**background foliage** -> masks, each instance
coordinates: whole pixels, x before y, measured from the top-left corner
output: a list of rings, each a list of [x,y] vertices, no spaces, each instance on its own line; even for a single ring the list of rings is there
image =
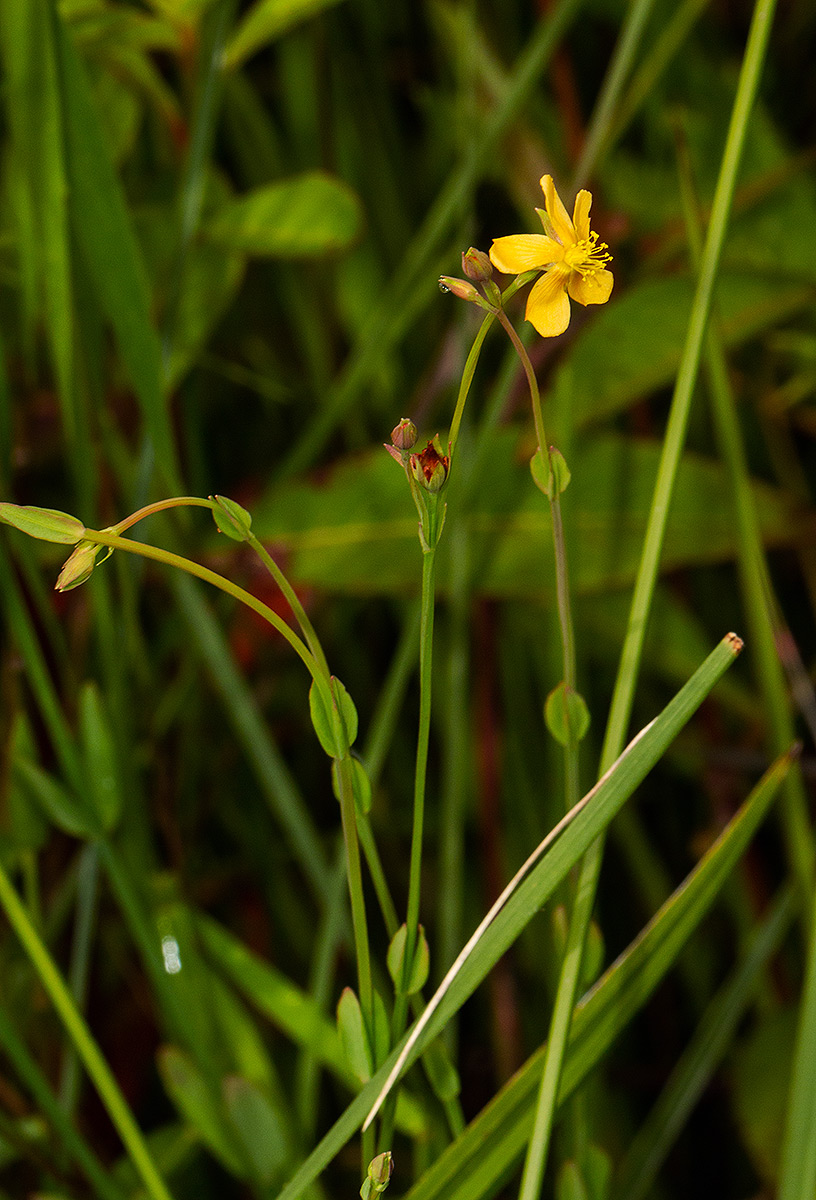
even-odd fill
[[[593,781],[696,278],[682,196],[694,193],[703,223],[709,214],[750,19],[746,5],[507,0],[144,0],[3,0],[0,240],[0,491],[5,499],[63,509],[98,529],[161,495],[224,493],[240,501],[289,574],[361,716],[361,754],[373,783],[371,822],[398,912],[404,909],[416,730],[417,522],[402,475],[380,447],[402,415],[444,438],[479,313],[437,290],[439,273],[457,273],[460,250],[534,225],[539,175],[552,172],[569,204],[577,186],[593,188],[593,224],[614,252],[615,292],[605,308],[576,311],[563,339],[530,341],[550,431],[573,469],[565,504],[582,689],[594,718],[581,764],[585,789]],[[53,596],[61,549],[7,533],[0,542],[2,609],[2,857],[35,927],[60,965],[175,1197],[274,1196],[359,1088],[333,1025],[337,997],[353,977],[337,806],[309,719],[306,675],[283,641],[228,599],[120,554],[78,591]],[[596,968],[623,952],[728,822],[794,726],[814,730],[813,388],[816,377],[813,8],[792,0],[776,16],[759,99],[750,120],[714,301],[715,345],[697,390],[671,508],[632,728],[650,721],[729,628],[747,635],[749,648],[611,828],[597,908]],[[805,1047],[808,1007],[801,1009],[812,859],[804,800],[813,767],[807,738],[801,773],[751,849],[730,840],[710,901],[683,886],[685,934],[662,931],[654,984],[639,996],[594,1000],[577,1020],[572,1064],[590,1150],[574,1147],[568,1121],[545,1189],[565,1197],[799,1194],[779,1165],[796,1032]],[[534,447],[519,364],[495,335],[486,344],[470,400],[442,546],[423,917],[436,981],[504,883],[560,815],[560,755],[541,721],[544,699],[559,677],[548,517],[525,466]],[[537,916],[445,1033],[467,1122],[498,1092],[505,1106],[441,1155],[460,1129],[417,1072],[398,1110],[395,1190],[478,1197],[514,1187],[523,1148],[520,1092],[498,1090],[543,1042],[558,973],[559,923]],[[136,1196],[138,1181],[17,936],[4,926],[0,946],[0,1196]],[[256,561],[195,515],[152,519],[143,536],[205,561],[287,613]],[[309,1194],[357,1194],[359,1155],[347,1145]],[[737,469],[711,397],[733,395],[750,483]],[[634,42],[611,108],[597,107],[613,47],[628,30]],[[787,674],[775,701],[763,614],[768,611]],[[386,927],[373,919],[373,954],[385,979]],[[771,563],[769,583],[750,537],[754,518]]]

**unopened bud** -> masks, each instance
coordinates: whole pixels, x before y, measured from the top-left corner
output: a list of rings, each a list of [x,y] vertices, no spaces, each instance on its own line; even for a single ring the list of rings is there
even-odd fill
[[[84,539],[75,548],[64,564],[61,570],[55,585],[55,590],[62,592],[73,589],[86,581],[90,576],[96,564],[97,555],[104,547]]]
[[[386,1189],[390,1180],[393,1169],[393,1159],[391,1151],[385,1151],[372,1160],[368,1167],[367,1176],[360,1190],[361,1200],[372,1200]]]
[[[462,269],[467,278],[474,283],[483,283],[491,279],[493,274],[493,268],[488,255],[477,248],[472,247],[462,254]]]
[[[412,449],[416,442],[417,438],[417,429],[413,422],[409,419],[403,418],[395,428],[391,431],[391,442],[392,446],[401,451],[407,451]]]
[[[437,493],[443,486],[447,478],[450,462],[449,457],[442,454],[438,435],[419,453],[411,455],[410,462],[412,473],[419,484],[431,493]]]
[[[440,291],[449,292],[461,299],[476,303],[483,304],[482,296],[471,282],[454,277],[441,276],[439,280]]]

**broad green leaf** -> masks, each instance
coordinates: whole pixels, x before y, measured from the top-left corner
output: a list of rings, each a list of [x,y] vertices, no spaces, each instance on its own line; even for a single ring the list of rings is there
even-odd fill
[[[231,1075],[223,1081],[223,1090],[225,1106],[242,1147],[253,1177],[259,1184],[269,1186],[280,1180],[290,1158],[290,1149],[287,1136],[278,1113],[267,1095],[255,1084],[239,1076]]]
[[[83,810],[76,798],[53,777],[34,763],[19,757],[14,764],[15,778],[19,787],[24,789],[39,806],[47,819],[64,832],[76,838],[92,838],[98,835],[99,828],[91,814]]]
[[[768,1014],[743,1038],[733,1054],[731,1071],[733,1110],[744,1145],[759,1176],[776,1193],[779,1181],[780,1156],[784,1133],[786,1104],[790,1086],[797,1018],[796,1009],[790,1005],[781,1010]]]
[[[33,506],[21,506],[6,502],[0,502],[0,521],[25,533],[32,538],[60,544],[73,545],[82,539],[86,529],[77,518],[57,510],[46,509]]]
[[[248,1001],[296,1045],[306,1049],[341,1082],[355,1092],[360,1085],[349,1067],[335,1024],[317,1005],[313,999],[273,966],[263,961],[236,938],[211,918],[199,913],[194,920],[207,957]],[[405,1093],[401,1093],[397,1109],[397,1126],[413,1136],[425,1135],[426,1124],[424,1115],[415,1101]]]
[[[361,224],[361,209],[355,193],[340,181],[321,172],[311,172],[288,180],[266,185],[226,203],[204,222],[202,235],[223,250],[257,256],[280,258],[300,258],[326,254],[345,248],[359,235]]]
[[[222,1105],[211,1093],[206,1082],[188,1054],[173,1046],[166,1046],[159,1051],[158,1063],[161,1076],[167,1091],[180,1113],[216,1157],[238,1178],[244,1178],[247,1173],[241,1156],[227,1135],[228,1123]]]
[[[600,421],[640,400],[659,387],[670,384],[677,372],[694,292],[694,281],[688,278],[668,277],[639,284],[604,306],[582,330],[560,369],[571,376],[570,401],[575,422],[580,426]],[[736,345],[812,304],[812,285],[772,275],[761,277],[746,269],[744,273],[723,270],[718,278],[716,297],[719,327],[726,345]],[[577,477],[583,473],[583,466],[573,452],[570,463]]]
[[[226,67],[235,68],[254,53],[298,24],[337,4],[340,0],[256,0],[255,4],[245,14],[228,45],[225,57]]]
[[[98,686],[92,682],[86,682],[81,689],[79,699],[79,719],[88,785],[88,794],[102,829],[109,832],[116,826],[121,810],[122,796],[118,779],[115,747],[104,705]]]
[[[402,594],[419,583],[416,515],[403,473],[382,448],[342,462],[325,481],[292,483],[273,489],[253,506],[253,527],[260,540],[274,542],[289,551],[290,577],[331,591]],[[577,594],[627,587],[634,579],[642,548],[660,453],[659,442],[605,434],[579,441],[570,455],[575,472],[564,502],[569,506],[571,584]],[[468,525],[474,590],[492,596],[554,597],[550,508],[530,480],[524,461],[530,457],[524,438],[516,429],[497,432],[491,453],[490,486],[478,487],[471,512],[461,518]],[[737,553],[726,474],[719,463],[688,453],[680,466],[669,517],[662,560],[665,571],[687,564],[729,560]],[[792,501],[778,490],[756,482],[753,492],[765,541],[778,545],[795,536],[796,520]],[[443,593],[449,587],[452,570],[449,541],[443,535],[437,557],[437,581]]]
[[[255,955],[235,937],[209,918],[199,915],[196,919],[196,926],[206,954],[210,960],[256,1008],[297,1045],[308,1049],[316,1059],[349,1086],[355,1086],[334,1024],[317,1006],[308,994],[297,987],[278,970]]]
[[[170,487],[181,492],[174,443],[163,390],[161,350],[158,335],[151,319],[149,288],[119,181],[114,171],[85,72],[62,22],[55,21],[57,53],[64,101],[66,142],[70,184],[69,202],[72,224],[102,310],[113,327],[119,350],[142,408],[147,429],[153,441],[159,465]]]
[[[452,1014],[457,1011],[613,817],[693,713],[733,659],[736,647],[730,639],[724,639],[667,707],[637,736],[592,793],[589,801],[546,852],[519,873],[523,882],[513,881],[513,893],[488,927],[475,952],[465,963],[411,1051],[408,1062],[413,1062],[423,1047],[438,1034]],[[369,1113],[400,1054],[399,1046],[323,1139],[281,1193],[279,1200],[296,1200],[360,1126]],[[450,1190],[465,1162],[471,1161],[482,1174],[485,1150],[493,1145],[492,1133],[482,1125],[478,1142],[469,1144],[469,1158],[458,1158],[454,1174],[445,1176],[444,1188]],[[622,1027],[625,1007],[615,1004],[627,975],[619,968],[613,987],[612,1011],[604,1010],[596,1020],[600,1032],[618,1017],[615,1033]],[[524,1099],[531,1105],[541,1075],[541,1052],[533,1058]],[[766,784],[762,794],[773,793],[790,765],[786,761],[774,771],[773,788]],[[436,1174],[441,1158],[422,1179],[422,1184]],[[518,1074],[499,1095],[520,1084]],[[451,1147],[458,1150],[473,1125]],[[588,1070],[588,1051],[582,1047],[584,1072]],[[576,1087],[574,1060],[571,1088]],[[763,814],[771,800],[767,797]]]

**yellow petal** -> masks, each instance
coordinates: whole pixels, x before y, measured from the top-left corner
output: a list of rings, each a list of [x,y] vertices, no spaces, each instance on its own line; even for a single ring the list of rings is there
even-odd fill
[[[577,193],[574,208],[573,221],[578,241],[587,240],[590,235],[590,229],[589,214],[592,202],[592,194],[588,191],[582,190]]]
[[[555,188],[554,181],[550,175],[545,175],[540,179],[540,184],[544,193],[546,210],[551,220],[554,232],[566,248],[574,244],[577,240],[574,227],[562,202]]]
[[[539,334],[544,337],[552,337],[563,333],[569,324],[570,314],[569,302],[564,285],[565,281],[561,270],[557,267],[544,274],[534,285],[528,298],[525,316],[534,326]]]
[[[542,269],[552,263],[563,259],[564,252],[562,247],[550,238],[543,235],[528,234],[506,236],[494,239],[490,252],[490,258],[494,266],[500,271],[506,274],[519,274],[529,270]]]
[[[612,271],[602,270],[583,278],[577,271],[573,273],[566,287],[572,299],[585,306],[592,304],[601,304],[607,301],[611,293],[614,281]]]

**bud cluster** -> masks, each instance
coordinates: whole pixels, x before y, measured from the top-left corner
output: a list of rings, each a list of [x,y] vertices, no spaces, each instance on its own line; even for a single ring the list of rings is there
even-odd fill
[[[501,293],[492,279],[493,269],[489,256],[474,246],[462,253],[462,269],[466,279],[444,276],[440,277],[439,282],[440,289],[444,292],[450,292],[459,298],[478,305],[491,313],[501,306]],[[475,285],[481,285],[481,292]]]

